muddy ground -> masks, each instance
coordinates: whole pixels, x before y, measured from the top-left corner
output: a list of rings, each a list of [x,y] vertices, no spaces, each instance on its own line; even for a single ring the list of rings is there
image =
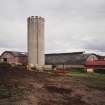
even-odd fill
[[[0,72],[0,105],[105,105],[105,79],[99,78],[101,79],[93,78],[85,78],[81,76],[66,76],[64,75],[60,76],[53,74],[45,73],[41,73],[32,71],[22,70],[5,70],[1,69]]]

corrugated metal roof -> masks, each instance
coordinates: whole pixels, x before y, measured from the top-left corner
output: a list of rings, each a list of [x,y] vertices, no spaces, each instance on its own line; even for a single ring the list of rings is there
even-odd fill
[[[87,59],[90,55],[94,55],[96,54],[91,54],[77,53],[62,53],[58,54],[46,54],[45,57],[45,64],[56,64],[54,65],[59,64],[66,64],[79,65],[84,65]]]
[[[14,56],[20,57],[21,56],[27,56],[27,53],[26,52],[22,52],[12,51],[6,51],[4,52],[3,52],[1,56],[5,53],[10,53]]]

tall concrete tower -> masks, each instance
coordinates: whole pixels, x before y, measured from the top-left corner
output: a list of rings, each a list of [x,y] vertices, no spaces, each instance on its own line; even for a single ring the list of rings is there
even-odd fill
[[[30,16],[32,17],[28,17],[27,21],[28,25],[28,63],[31,67],[34,66],[43,66],[45,64],[44,53],[44,18],[36,16]]]

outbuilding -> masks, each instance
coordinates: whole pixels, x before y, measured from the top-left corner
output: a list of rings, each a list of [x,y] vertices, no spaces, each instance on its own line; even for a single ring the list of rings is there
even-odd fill
[[[1,54],[1,59],[0,57],[1,61],[2,62],[6,62],[10,64],[27,64],[27,53],[23,52],[10,51],[6,51]]]
[[[71,53],[62,53],[48,54],[45,55],[45,61],[46,65],[52,65],[57,67],[58,68],[66,68],[64,69],[71,68],[85,68],[85,64],[90,61],[95,62],[93,61],[98,60],[99,56],[95,54],[87,54],[83,52],[75,52]]]

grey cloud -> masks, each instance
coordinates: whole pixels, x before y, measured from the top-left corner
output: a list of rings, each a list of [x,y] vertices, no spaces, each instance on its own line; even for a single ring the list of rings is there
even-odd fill
[[[46,52],[53,51],[53,52],[58,50],[62,51],[66,51],[74,49],[92,49],[92,50],[96,49],[101,51],[105,51],[104,40],[105,42],[105,33],[104,29],[105,25],[105,0],[53,0],[55,1],[47,0],[8,0],[10,1],[4,0],[0,0],[0,47],[3,48],[15,49],[26,50],[27,48],[27,25],[26,21],[28,16],[33,15],[37,15],[45,17],[45,44]],[[99,43],[94,43],[97,42]]]

